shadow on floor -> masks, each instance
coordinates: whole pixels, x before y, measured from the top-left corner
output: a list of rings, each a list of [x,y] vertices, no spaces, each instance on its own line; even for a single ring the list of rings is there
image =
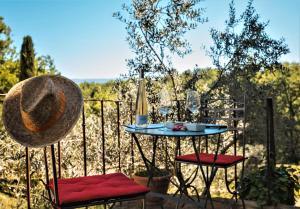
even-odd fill
[[[191,199],[184,198],[180,200],[178,197],[173,197],[170,195],[165,195],[154,193],[149,193],[146,197],[146,209],[175,209],[177,204],[179,204],[179,209],[202,209],[204,204],[204,199],[200,202],[189,200]],[[240,200],[236,205],[233,200],[226,199],[216,198],[218,199],[213,199],[214,209],[242,209],[242,205]],[[122,205],[115,205],[112,209],[142,209],[142,201],[137,200],[135,201],[130,201],[122,203]],[[284,205],[280,205],[276,206],[266,206],[262,209],[300,209],[299,207],[288,206]],[[261,207],[258,207],[254,201],[245,201],[246,209],[261,209]],[[208,203],[207,209],[212,209],[211,205]]]

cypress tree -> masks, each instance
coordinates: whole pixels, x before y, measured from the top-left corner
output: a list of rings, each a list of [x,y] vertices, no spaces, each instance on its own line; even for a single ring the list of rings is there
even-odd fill
[[[34,64],[35,58],[34,47],[33,42],[31,36],[25,36],[23,39],[23,41],[20,54],[20,69],[19,80],[21,81],[28,78],[32,77],[36,75],[35,65]]]

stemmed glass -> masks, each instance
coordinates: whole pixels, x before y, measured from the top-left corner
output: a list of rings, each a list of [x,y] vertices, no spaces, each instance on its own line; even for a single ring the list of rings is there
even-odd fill
[[[198,112],[199,114],[199,110],[201,106],[200,100],[200,96],[198,92],[196,91],[190,90],[187,92],[186,105],[186,109],[187,109],[192,112],[193,116],[195,116]]]
[[[166,127],[167,117],[167,115],[171,112],[172,106],[172,100],[170,94],[167,90],[168,89],[164,88],[160,91],[159,98],[160,96],[159,111],[160,112],[163,117],[164,115],[164,127]]]

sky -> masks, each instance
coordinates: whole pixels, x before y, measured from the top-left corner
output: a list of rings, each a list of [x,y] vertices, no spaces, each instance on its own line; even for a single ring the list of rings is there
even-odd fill
[[[62,75],[71,78],[89,79],[112,78],[116,78],[121,74],[128,72],[125,60],[134,57],[126,40],[126,35],[125,25],[112,16],[113,12],[122,11],[121,7],[123,3],[129,4],[130,0],[0,0],[0,16],[4,17],[4,22],[11,27],[12,33],[13,44],[19,52],[24,36],[29,35],[32,37],[34,43],[35,51],[38,56],[43,55],[50,55],[54,60],[56,66]],[[290,49],[290,53],[282,57],[281,61],[300,62],[300,0],[254,0],[254,6],[261,17],[262,21],[270,21],[266,31],[272,38],[276,39],[285,38],[286,43]],[[186,37],[191,44],[193,50],[191,54],[184,57],[183,59],[177,58],[173,60],[174,66],[180,71],[192,69],[197,65],[200,67],[213,67],[211,60],[206,54],[202,46],[208,47],[212,44],[209,32],[209,28],[213,27],[220,30],[224,29],[224,22],[228,16],[228,7],[230,0],[206,0],[200,3],[206,10],[205,15],[209,20],[206,24],[201,24],[194,30],[187,33]],[[247,4],[247,0],[236,0],[236,6],[237,14],[240,14],[245,8]]]

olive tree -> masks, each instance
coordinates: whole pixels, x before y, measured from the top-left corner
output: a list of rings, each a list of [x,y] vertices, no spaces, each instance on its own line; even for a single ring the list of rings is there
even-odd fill
[[[229,90],[235,90],[238,88],[244,92],[251,86],[251,78],[253,78],[257,72],[268,70],[280,65],[279,58],[283,55],[289,52],[289,50],[283,38],[276,40],[267,35],[266,28],[269,22],[262,22],[259,15],[256,11],[253,5],[253,0],[249,0],[248,4],[244,12],[238,17],[235,11],[234,1],[232,0],[230,4],[229,17],[225,22],[225,29],[222,31],[212,28],[210,32],[213,43],[209,50],[209,55],[212,59],[213,63],[219,71],[219,77],[212,88],[213,89],[222,85],[227,84]]]
[[[178,91],[175,78],[174,78],[177,72],[172,63],[172,57],[175,55],[183,57],[191,52],[191,47],[189,43],[185,38],[185,34],[190,30],[195,29],[199,23],[203,23],[208,20],[204,17],[203,18],[204,9],[200,7],[201,0],[132,0],[130,5],[123,5],[124,15],[120,12],[113,13],[115,17],[125,24],[125,27],[127,31],[127,40],[132,51],[134,52],[135,56],[127,61],[130,77],[137,75],[140,70],[146,71],[148,76],[169,76],[175,99],[177,99]]]

